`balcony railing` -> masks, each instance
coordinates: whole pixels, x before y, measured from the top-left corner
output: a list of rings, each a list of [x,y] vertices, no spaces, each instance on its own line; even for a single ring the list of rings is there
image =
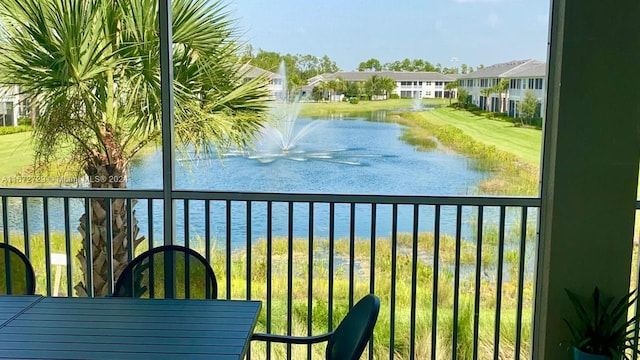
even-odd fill
[[[0,240],[21,248],[31,260],[37,273],[37,293],[58,296],[75,296],[74,285],[82,280],[91,289],[92,275],[83,275],[80,262],[75,257],[83,241],[76,228],[82,215],[89,212],[90,199],[106,199],[107,214],[118,200],[127,204],[127,236],[130,244],[135,220],[145,239],[129,257],[165,242],[177,243],[196,249],[210,261],[218,279],[221,298],[262,300],[263,308],[256,331],[298,335],[318,334],[333,329],[357,299],[367,293],[376,293],[382,300],[381,313],[366,355],[371,359],[463,359],[528,358],[532,320],[534,267],[537,244],[537,220],[540,200],[535,198],[449,197],[239,193],[172,191],[171,198],[175,201],[174,232],[171,237],[164,237],[162,209],[165,192],[158,190],[0,189],[2,224]],[[252,346],[250,358],[321,358],[324,345],[282,345],[257,343]],[[107,225],[108,247],[113,229]],[[107,257],[108,269],[113,269],[112,260]],[[88,229],[90,217],[82,217]],[[114,281],[112,274],[107,280],[111,286]]]

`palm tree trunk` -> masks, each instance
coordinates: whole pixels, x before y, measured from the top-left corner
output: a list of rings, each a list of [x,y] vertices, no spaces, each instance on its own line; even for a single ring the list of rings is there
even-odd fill
[[[128,250],[133,238],[133,251],[145,237],[138,238],[139,230],[135,216],[135,211],[131,211],[131,238],[128,237],[127,219],[129,212],[126,201],[122,199],[91,199],[90,204],[90,224],[93,283],[93,295],[97,297],[109,295],[109,281],[110,264],[113,270],[113,281],[115,282],[128,262]],[[88,172],[92,188],[126,188],[126,166],[101,165],[92,167]],[[81,216],[78,229],[83,238],[83,244],[76,257],[79,261],[86,280],[89,273],[87,267],[87,251],[89,241],[85,214]],[[78,296],[88,296],[87,282],[81,281],[75,287]],[[106,209],[107,201],[111,201],[111,240],[107,236],[108,218]],[[112,263],[107,262],[107,245],[111,245]],[[131,201],[131,207],[135,206],[136,201]]]

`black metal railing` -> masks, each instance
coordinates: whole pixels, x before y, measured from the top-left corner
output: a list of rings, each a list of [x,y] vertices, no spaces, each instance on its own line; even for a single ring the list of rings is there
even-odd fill
[[[135,251],[128,249],[128,261],[143,250],[166,243],[182,244],[201,252],[211,264],[219,281],[219,298],[263,300],[263,309],[256,331],[300,335],[316,334],[333,329],[358,298],[368,293],[376,293],[383,300],[380,316],[368,351],[368,359],[443,359],[528,358],[532,320],[534,267],[537,244],[538,198],[457,197],[237,193],[174,191],[175,213],[174,234],[168,237],[163,234],[163,191],[152,190],[0,189],[2,212],[2,240],[22,249],[32,262],[38,276],[37,292],[48,295],[75,296],[74,284],[84,281],[91,297],[95,280],[90,270],[92,255],[85,265],[74,257],[84,240],[74,228],[82,218],[86,229],[91,229],[91,216],[104,216],[104,224],[113,224],[115,217],[125,219],[127,244],[134,241],[135,223],[140,228],[138,235],[146,238]],[[321,358],[323,347],[256,343],[252,347],[250,358]],[[107,246],[107,269],[113,269],[112,249],[116,230],[110,225],[104,227]],[[105,199],[104,214],[95,214],[90,199]],[[109,289],[113,289],[114,275],[110,270],[105,276]],[[124,199],[126,217],[116,212]],[[98,235],[88,230],[86,242]]]

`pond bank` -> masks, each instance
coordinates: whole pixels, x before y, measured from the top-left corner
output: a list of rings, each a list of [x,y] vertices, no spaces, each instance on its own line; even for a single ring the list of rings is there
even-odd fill
[[[398,113],[390,116],[388,120],[407,126],[407,134],[403,136],[404,140],[420,148],[425,148],[423,143],[425,137],[432,136],[445,146],[476,161],[472,165],[476,170],[490,171],[494,174],[489,178],[480,182],[478,188],[482,194],[521,196],[534,196],[538,195],[539,168],[524,159],[504,150],[500,150],[497,145],[489,145],[476,139],[457,127],[450,125],[435,124],[430,118],[431,113],[442,116],[447,109],[438,109],[427,112]]]

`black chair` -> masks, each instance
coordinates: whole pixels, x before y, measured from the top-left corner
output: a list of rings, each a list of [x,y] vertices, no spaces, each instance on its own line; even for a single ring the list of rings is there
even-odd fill
[[[339,325],[334,331],[322,335],[303,337],[277,335],[256,333],[250,340],[275,342],[293,344],[312,344],[320,342],[327,341],[326,354],[326,360],[355,360],[359,359],[363,352],[367,343],[370,339],[378,316],[380,305],[380,301],[378,297],[370,293],[360,300],[348,313]]]
[[[35,295],[35,274],[32,265],[24,254],[16,248],[6,243],[0,243],[0,294],[7,295]]]
[[[151,249],[132,260],[125,268],[117,280],[113,296],[118,297],[153,298],[180,298],[213,299],[217,298],[217,284],[214,272],[205,258],[194,250],[179,245],[167,245]]]

